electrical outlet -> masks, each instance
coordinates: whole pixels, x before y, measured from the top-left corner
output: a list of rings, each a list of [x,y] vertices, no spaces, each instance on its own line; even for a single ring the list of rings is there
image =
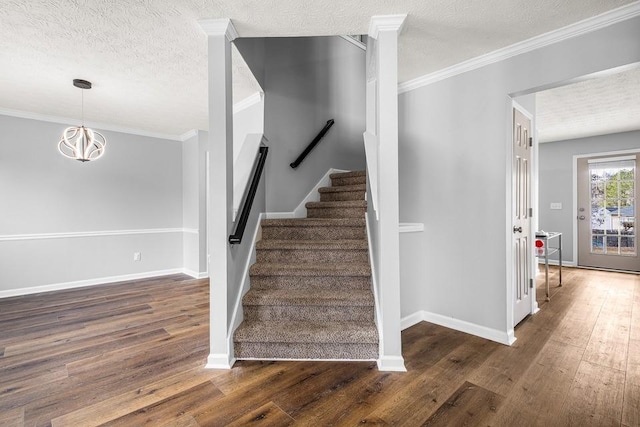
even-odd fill
[[[136,261],[141,261],[141,253],[139,252],[134,252],[133,256],[133,260]]]
[[[561,210],[562,208],[562,203],[560,202],[554,202],[550,203],[550,209],[553,210]]]

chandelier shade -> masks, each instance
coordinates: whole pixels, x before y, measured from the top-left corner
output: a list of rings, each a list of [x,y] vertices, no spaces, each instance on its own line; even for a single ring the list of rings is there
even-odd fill
[[[58,150],[65,157],[83,162],[99,159],[104,154],[106,143],[106,139],[102,134],[84,126],[84,92],[82,98],[82,125],[79,127],[69,127],[65,129],[58,144]],[[91,82],[80,79],[73,79],[73,85],[81,89],[91,89],[92,85]]]
[[[82,126],[80,127],[69,127],[64,130],[62,138],[59,142],[58,147],[59,152],[66,157],[84,162],[98,159],[103,155],[106,143],[105,137],[101,134],[88,128]]]

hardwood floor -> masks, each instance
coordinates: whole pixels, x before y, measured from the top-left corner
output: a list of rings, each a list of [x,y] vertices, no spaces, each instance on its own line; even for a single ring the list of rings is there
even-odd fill
[[[563,272],[564,286],[558,288],[553,280],[551,302],[544,302],[544,293],[539,292],[540,312],[522,322],[516,329],[517,343],[509,347],[424,322],[402,332],[407,373],[378,372],[375,363],[283,362],[240,361],[229,372],[203,369],[208,352],[208,281],[192,280],[182,275],[0,300],[0,426],[82,426],[103,425],[126,426],[195,426],[252,425],[275,426],[375,425],[440,426],[478,425],[509,426],[640,426],[640,276],[566,268]]]

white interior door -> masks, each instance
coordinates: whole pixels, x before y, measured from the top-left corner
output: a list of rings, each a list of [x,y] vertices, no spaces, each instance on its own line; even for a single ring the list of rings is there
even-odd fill
[[[512,241],[513,253],[514,321],[514,326],[530,313],[532,309],[532,281],[531,272],[532,260],[531,223],[531,160],[532,156],[531,139],[531,120],[514,107],[513,112],[513,185],[514,197]]]
[[[578,225],[578,265],[582,266],[640,272],[640,263],[636,230],[638,222],[637,193],[640,186],[640,178],[637,172],[637,153],[619,156],[598,156],[577,159],[578,210],[576,218]]]

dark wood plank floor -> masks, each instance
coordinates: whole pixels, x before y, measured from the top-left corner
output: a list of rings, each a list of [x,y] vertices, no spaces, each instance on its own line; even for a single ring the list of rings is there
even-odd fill
[[[203,370],[208,351],[208,288],[206,280],[192,280],[180,275],[155,279],[4,299],[0,300],[0,425],[5,426],[143,426],[303,425],[308,426],[404,425],[451,426],[467,425],[520,426],[640,426],[640,276],[573,269],[564,270],[564,287],[552,287],[551,303],[540,297],[541,311],[518,325],[515,345],[509,347],[424,322],[402,332],[407,373],[378,372],[375,363],[281,362],[238,361],[231,371]]]

